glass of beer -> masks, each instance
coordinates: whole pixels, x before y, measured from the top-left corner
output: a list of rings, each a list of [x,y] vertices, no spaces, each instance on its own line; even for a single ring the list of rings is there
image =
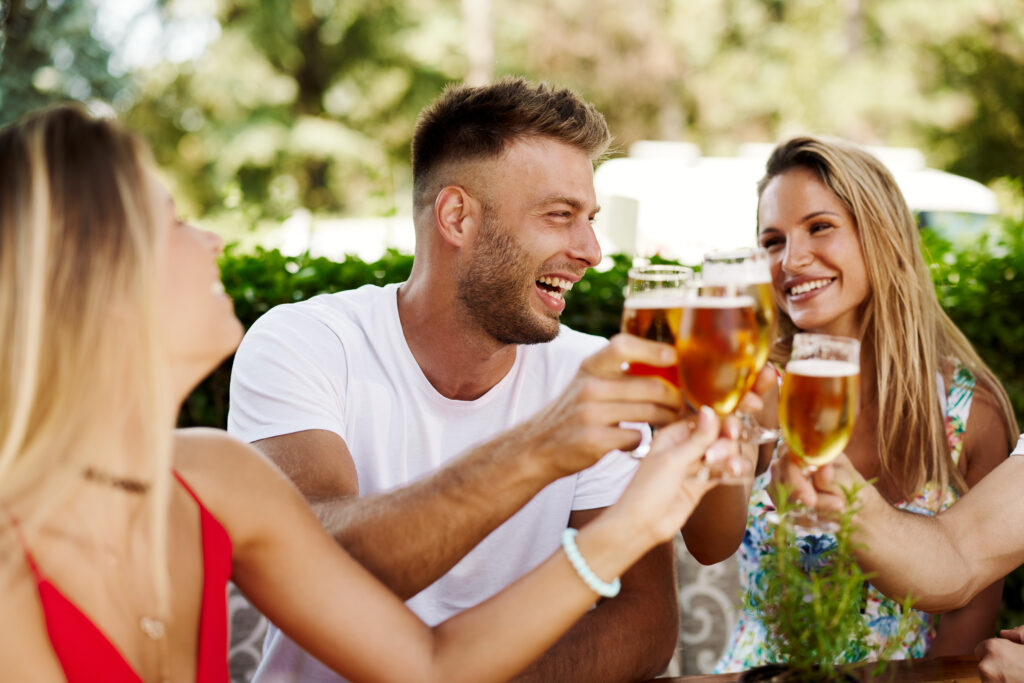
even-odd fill
[[[676,265],[648,265],[633,268],[629,270],[620,331],[654,341],[675,345],[686,284],[694,274],[691,269]],[[638,363],[630,363],[626,372],[635,375],[657,377],[675,387],[679,387],[679,364],[661,367]],[[624,424],[621,426],[636,426],[642,433],[642,444],[629,454],[635,458],[642,458],[648,453],[652,430],[647,424]]]
[[[853,338],[816,334],[795,334],[793,340],[793,348],[781,385],[779,415],[783,437],[793,455],[800,460],[806,474],[834,460],[845,448],[852,434],[858,409],[859,393],[859,341]],[[798,525],[811,532],[824,532],[813,510],[806,510],[799,516]]]
[[[621,325],[621,331],[651,340],[675,345],[686,285],[693,276],[692,270],[683,266],[669,265],[649,265],[631,268],[629,272]],[[636,375],[656,376],[676,387],[680,387],[678,366],[657,367],[638,363],[631,363],[627,372]]]
[[[693,280],[688,284],[679,322],[676,345],[679,355],[680,387],[689,404],[694,408],[706,405],[722,416],[732,413],[751,384],[757,363],[759,333],[754,300],[743,287],[727,284]]]
[[[756,357],[754,371],[750,376],[746,391],[751,389],[766,363],[777,333],[778,313],[774,299],[770,268],[767,252],[758,247],[725,251],[714,251],[704,255],[701,277],[705,283],[734,286],[740,289],[754,300],[754,311],[758,329]],[[744,414],[740,416],[751,435],[751,442],[758,444],[776,442],[781,436],[781,431],[766,428],[759,424],[753,416]]]

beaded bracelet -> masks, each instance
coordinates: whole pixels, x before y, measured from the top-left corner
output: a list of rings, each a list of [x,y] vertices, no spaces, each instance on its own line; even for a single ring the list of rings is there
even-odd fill
[[[580,577],[593,591],[602,596],[608,598],[614,597],[619,593],[621,586],[620,578],[616,578],[610,582],[604,582],[593,572],[580,552],[575,541],[577,530],[573,528],[568,528],[563,531],[562,538],[562,545],[569,561]]]

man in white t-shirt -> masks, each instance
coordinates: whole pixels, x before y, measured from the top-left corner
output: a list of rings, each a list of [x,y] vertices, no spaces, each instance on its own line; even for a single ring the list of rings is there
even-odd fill
[[[625,362],[674,363],[672,347],[621,336],[609,342],[559,326],[564,294],[602,257],[590,223],[597,211],[592,166],[610,142],[603,116],[571,92],[509,78],[491,86],[450,88],[421,114],[413,141],[415,260],[407,283],[363,288],[275,308],[252,326],[237,352],[232,379],[229,430],[269,455],[298,486],[335,539],[432,625],[498,592],[558,548],[565,526],[580,527],[616,500],[633,473],[634,461],[615,449],[633,450],[642,436],[620,422],[665,424],[681,406],[679,393],[658,379],[629,376],[622,371]],[[621,595],[601,602],[519,679],[541,681],[641,680],[658,674],[670,658],[676,642],[677,610],[670,545],[653,550],[622,577]],[[256,682],[340,680],[272,627]]]

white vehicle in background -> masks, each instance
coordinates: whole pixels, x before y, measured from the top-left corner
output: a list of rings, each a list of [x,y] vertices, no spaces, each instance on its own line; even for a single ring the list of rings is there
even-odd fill
[[[606,160],[595,171],[595,186],[602,209],[594,225],[605,253],[623,253],[643,257],[657,255],[689,264],[699,264],[706,251],[756,245],[757,181],[761,178],[772,144],[751,144],[743,146],[736,157],[703,157],[695,144],[682,142],[640,141],[630,147],[629,156]],[[995,194],[984,185],[967,178],[928,168],[920,150],[905,148],[869,147],[892,171],[908,203],[923,227],[935,229],[952,242],[984,229],[990,217],[1000,212]]]

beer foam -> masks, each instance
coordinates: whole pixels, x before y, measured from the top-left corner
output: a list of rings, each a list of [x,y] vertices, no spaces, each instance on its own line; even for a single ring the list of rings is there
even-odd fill
[[[718,309],[754,307],[755,303],[753,297],[745,295],[740,295],[736,296],[721,297],[703,296],[692,297],[685,300],[683,307],[689,309]]]
[[[786,372],[795,375],[815,377],[841,377],[859,375],[859,364],[845,361],[822,359],[801,359],[790,361],[786,367]]]
[[[713,285],[727,284],[740,285],[771,283],[771,275],[768,261],[744,260],[743,261],[725,262],[708,261],[703,264],[701,271],[701,278],[706,284]]]
[[[653,295],[631,295],[627,297],[624,303],[624,308],[637,309],[681,309],[686,303],[685,295],[681,293],[674,295],[667,295],[663,294]]]

